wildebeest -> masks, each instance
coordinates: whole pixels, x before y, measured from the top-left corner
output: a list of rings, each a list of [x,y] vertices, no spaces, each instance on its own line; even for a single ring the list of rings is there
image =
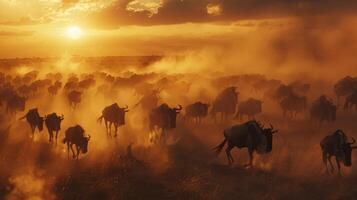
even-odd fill
[[[45,122],[49,135],[49,142],[52,142],[53,140],[53,132],[57,133],[56,134],[55,137],[55,142],[57,143],[58,134],[61,129],[61,123],[63,119],[64,121],[64,117],[63,115],[59,116],[55,113],[52,113],[45,116]]]
[[[310,89],[310,84],[304,83],[297,81],[295,81],[287,85],[283,84],[279,84],[281,85],[274,90],[270,96],[271,97],[276,100],[280,101],[285,98],[291,95],[296,95],[301,96],[306,94]]]
[[[14,95],[7,100],[6,111],[11,114],[15,114],[18,111],[24,111],[25,109],[26,98],[18,95]]]
[[[128,106],[122,108],[116,103],[113,104],[104,108],[102,112],[102,114],[98,119],[99,122],[101,123],[103,119],[104,119],[108,137],[109,136],[111,136],[111,128],[113,124],[114,126],[114,137],[116,137],[118,128],[119,127],[125,124],[125,113],[129,111],[128,108]]]
[[[160,91],[161,90],[152,90],[152,92],[148,94],[145,94],[140,100],[137,104],[135,104],[133,108],[134,108],[140,104],[143,109],[143,110],[147,110],[149,111],[154,108],[158,106],[158,103],[160,99],[159,95]]]
[[[62,87],[62,83],[60,81],[56,81],[53,85],[49,86],[47,89],[50,95],[55,96],[58,92],[58,90]]]
[[[81,99],[82,93],[74,90],[75,91],[72,91],[69,93],[67,97],[68,97],[68,100],[71,108],[74,109],[78,106],[77,105],[81,102]]]
[[[206,103],[203,103],[199,101],[199,102],[194,103],[187,106],[186,105],[185,112],[185,117],[184,115],[185,120],[188,120],[193,119],[194,122],[199,123],[201,122],[202,118],[206,117],[208,113],[208,109],[210,105]]]
[[[341,163],[342,161],[345,166],[351,166],[352,164],[351,160],[352,150],[356,148],[357,148],[357,146],[353,146],[351,145],[355,143],[355,141],[352,137],[352,142],[348,142],[348,141],[347,137],[343,131],[339,130],[337,130],[331,135],[329,135],[322,139],[320,143],[321,148],[322,152],[322,158],[324,163],[326,167],[326,172],[329,173],[327,161],[330,163],[331,169],[331,173],[333,173],[334,169],[331,159],[332,156],[335,156],[336,162],[338,169],[339,174],[341,174],[340,169],[340,161]]]
[[[219,94],[214,101],[212,105],[211,113],[215,120],[216,120],[216,115],[217,113],[221,113],[221,119],[223,120],[227,118],[227,116],[232,115],[236,113],[236,109],[238,101],[238,92],[236,92],[236,87],[228,87]]]
[[[324,95],[323,95],[318,98],[318,99],[314,101],[310,109],[310,116],[312,120],[315,120],[319,122],[324,122],[324,121],[328,122],[332,122],[336,120],[336,116],[337,106],[333,104],[332,100],[330,100]]]
[[[73,159],[74,158],[78,159],[78,157],[81,151],[83,154],[87,153],[88,149],[88,143],[90,139],[90,136],[85,136],[85,132],[83,128],[79,125],[74,125],[76,126],[70,127],[65,131],[65,138],[61,141],[65,144],[67,144],[68,157],[69,159],[69,150],[71,149],[73,155]],[[75,153],[73,149],[73,145],[75,145],[76,149],[77,152]]]
[[[357,78],[355,77],[345,76],[347,77],[345,77],[337,82],[334,86],[334,91],[338,99],[343,96],[345,96],[349,95],[355,91],[356,89],[357,91]]]
[[[357,90],[355,91],[346,97],[344,108],[345,110],[348,109],[355,107],[356,111],[357,109]]]
[[[26,119],[26,120],[29,124],[30,125],[33,136],[37,127],[40,133],[43,129],[43,126],[44,118],[39,115],[38,110],[37,108],[33,108],[28,111],[27,114],[20,118],[20,120],[27,118]]]
[[[245,123],[236,125],[230,127],[225,129],[223,133],[224,137],[223,142],[214,148],[214,149],[218,155],[221,152],[226,143],[228,144],[226,150],[226,154],[229,165],[231,165],[234,161],[232,156],[230,152],[234,147],[241,148],[248,148],[248,151],[250,159],[248,164],[245,166],[252,166],[253,158],[253,154],[255,151],[260,154],[268,153],[272,151],[272,144],[273,134],[277,132],[271,124],[269,128],[264,128],[261,124],[254,120],[255,121],[249,121]]]
[[[249,119],[254,119],[255,115],[260,114],[262,111],[262,104],[263,102],[259,100],[253,98],[249,98],[248,100],[242,102],[238,105],[238,109],[237,113],[235,117],[241,119],[242,119],[245,114],[248,118]]]
[[[155,135],[149,137],[152,142],[157,140],[158,139],[165,139],[165,132],[166,130],[176,128],[176,122],[177,114],[179,114],[182,109],[182,106],[180,105],[176,108],[170,108],[167,103],[166,105],[165,103],[151,110],[149,114],[149,127],[150,131]],[[160,138],[157,138],[155,133],[155,129],[157,129],[161,130],[161,133]]]
[[[85,79],[78,82],[78,88],[81,90],[86,90],[95,85],[96,82],[94,78],[93,77],[89,77]]]
[[[290,117],[293,118],[300,112],[304,111],[307,107],[307,98],[304,96],[300,96],[296,94],[292,93],[293,94],[288,95],[281,100],[279,104],[283,111],[283,116],[286,116],[288,112],[289,114],[290,112]]]

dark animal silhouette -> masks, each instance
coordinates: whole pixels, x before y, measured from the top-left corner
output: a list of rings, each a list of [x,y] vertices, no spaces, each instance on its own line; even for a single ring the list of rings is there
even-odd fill
[[[202,118],[206,117],[208,113],[208,109],[210,105],[205,103],[200,102],[196,102],[196,103],[191,104],[187,106],[186,105],[185,112],[185,117],[184,115],[185,120],[188,120],[193,119],[194,122],[199,123],[201,122]]]
[[[39,115],[38,110],[37,108],[32,108],[34,109],[30,109],[25,116],[24,116],[19,119],[21,120],[26,118],[26,120],[29,124],[30,125],[33,136],[37,127],[40,133],[43,129],[43,126],[44,118]]]
[[[355,141],[352,137],[352,142],[348,142],[348,141],[347,137],[343,131],[339,130],[337,130],[331,135],[329,135],[322,139],[320,143],[321,148],[322,152],[322,158],[324,163],[326,167],[326,172],[329,173],[327,161],[328,161],[331,167],[331,173],[333,173],[334,169],[331,159],[332,156],[335,156],[336,162],[338,169],[339,174],[341,174],[340,167],[340,162],[341,162],[346,166],[351,166],[352,164],[351,158],[353,149],[357,148],[357,146],[353,146],[351,145],[355,143]]]
[[[94,78],[87,78],[78,82],[78,88],[81,90],[86,90],[90,88],[91,87],[95,86],[96,80],[95,82]]]
[[[7,101],[6,111],[11,114],[14,114],[19,111],[24,111],[25,109],[26,98],[18,95],[13,95],[15,96],[10,97]]]
[[[56,81],[53,85],[49,86],[47,89],[50,95],[54,96],[57,95],[59,89],[62,87],[62,83],[60,81]]]
[[[336,120],[336,116],[337,106],[333,104],[332,100],[330,100],[324,95],[323,95],[313,102],[311,107],[310,110],[310,116],[312,120],[317,121],[320,123],[325,122],[333,122]]]
[[[346,110],[354,107],[357,111],[357,90],[355,91],[346,97],[344,108]]]
[[[226,150],[226,154],[229,165],[231,165],[234,161],[232,156],[230,152],[234,147],[241,148],[248,148],[248,151],[250,159],[248,164],[245,166],[252,166],[253,160],[253,154],[255,151],[260,154],[268,153],[272,151],[272,144],[273,134],[277,132],[277,130],[274,130],[273,125],[269,128],[265,128],[256,121],[249,121],[242,124],[235,125],[225,129],[223,133],[225,140],[224,138],[223,142],[213,149],[219,154],[221,152],[226,143],[228,144]]]
[[[75,109],[78,105],[79,104],[80,104],[82,96],[82,93],[77,91],[72,91],[68,94],[67,98],[68,97],[69,104],[72,109]]]
[[[112,125],[114,125],[114,137],[118,136],[117,135],[118,126],[119,127],[125,125],[125,113],[129,111],[128,108],[128,106],[122,108],[116,103],[113,104],[104,108],[102,112],[102,114],[98,119],[99,122],[101,123],[104,118],[104,120],[108,136],[111,136],[111,133]]]
[[[334,91],[339,101],[340,97],[346,96],[352,94],[356,89],[357,91],[357,77],[353,77],[347,76],[337,82],[334,86]]]
[[[290,114],[289,117],[294,118],[296,117],[298,113],[304,111],[307,107],[307,98],[304,96],[300,96],[296,94],[292,93],[293,94],[288,95],[281,100],[279,104],[283,111],[283,116],[287,116],[288,112]]]
[[[69,158],[69,150],[71,149],[73,156],[73,158],[79,159],[78,158],[81,151],[83,154],[87,153],[88,149],[88,145],[90,138],[90,136],[85,136],[85,132],[83,128],[79,125],[74,125],[76,126],[70,127],[65,131],[65,137],[62,142],[65,144],[67,144],[68,158]],[[73,145],[75,145],[76,150],[76,154],[73,149]]]
[[[311,87],[311,85],[307,83],[304,83],[299,81],[295,81],[289,84],[289,85],[292,89],[293,92],[299,95],[303,95],[307,94]]]
[[[219,94],[214,101],[212,105],[211,113],[215,120],[216,120],[216,116],[219,112],[221,115],[221,120],[223,120],[227,118],[227,116],[232,115],[236,113],[236,109],[238,101],[238,92],[236,92],[236,87],[228,87]]]
[[[57,140],[59,132],[61,129],[61,123],[63,119],[64,121],[64,116],[59,116],[55,113],[52,113],[45,116],[45,124],[47,128],[49,136],[49,142],[51,142],[53,141],[54,133],[53,135],[54,131],[56,133],[55,137],[55,141],[57,144]]]
[[[182,111],[182,106],[180,105],[176,108],[170,108],[167,104],[163,104],[151,110],[149,114],[149,127],[150,131],[155,135],[149,137],[151,141],[156,141],[159,139],[165,140],[165,131],[171,129],[176,128],[176,120],[177,116],[180,112],[181,109]],[[155,134],[155,129],[156,129],[162,132],[158,139],[156,132]]]
[[[161,90],[153,90],[151,93],[147,94],[144,95],[137,104],[135,104],[133,108],[137,107],[138,105],[142,105],[140,106],[144,109],[143,110],[151,111],[150,110],[158,106],[158,103],[160,99],[159,95],[160,91]]]
[[[249,99],[240,103],[239,102],[238,109],[237,113],[235,117],[236,118],[243,119],[243,116],[247,116],[249,120],[250,119],[254,119],[256,115],[261,113],[262,111],[262,104],[263,102],[259,100],[251,98],[249,98]]]
[[[287,96],[288,96],[294,93],[293,90],[293,88],[291,86],[283,84],[282,83],[279,87],[278,86],[274,92],[273,91],[271,98],[280,101]]]
[[[274,92],[270,95],[272,98],[273,99],[280,101],[285,98],[289,96],[294,95],[302,96],[306,94],[310,89],[311,88],[310,84],[304,83],[297,81],[296,81],[287,85],[283,84],[280,84],[280,86],[276,88]]]

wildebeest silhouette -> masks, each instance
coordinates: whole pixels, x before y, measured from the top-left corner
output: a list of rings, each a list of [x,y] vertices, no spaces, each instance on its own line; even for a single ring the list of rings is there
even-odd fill
[[[67,144],[68,157],[69,159],[69,150],[71,149],[73,156],[73,158],[79,159],[78,158],[81,151],[83,154],[87,153],[88,149],[88,145],[90,138],[90,136],[85,136],[85,132],[83,128],[79,125],[74,125],[76,126],[70,127],[65,131],[65,138],[61,141],[65,144]],[[76,154],[73,149],[73,145],[75,145],[76,150]]]
[[[307,107],[307,98],[304,96],[300,96],[294,93],[288,95],[281,100],[279,104],[281,108],[283,111],[283,116],[287,116],[293,118],[295,118],[296,117],[298,113],[303,112]],[[286,115],[289,114],[291,115]]]
[[[112,125],[114,125],[114,137],[118,136],[117,135],[118,127],[125,125],[125,113],[129,111],[128,108],[128,106],[122,108],[116,103],[113,104],[104,108],[102,112],[102,115],[98,118],[98,122],[100,122],[101,123],[104,118],[104,120],[107,132],[107,135],[111,137],[111,133]]]
[[[67,96],[69,103],[70,107],[73,109],[75,109],[81,101],[82,95],[82,93],[78,91],[74,91],[76,90],[69,92],[68,96]]]
[[[33,108],[28,111],[27,114],[20,118],[20,120],[27,118],[26,119],[26,120],[29,124],[31,128],[31,131],[34,137],[34,134],[37,127],[40,133],[43,129],[43,126],[44,118],[39,115],[38,110],[37,108]]]
[[[352,138],[352,142],[348,142],[347,136],[345,134],[342,130],[337,130],[331,135],[329,135],[323,138],[320,143],[321,148],[322,152],[322,158],[324,163],[326,167],[326,172],[329,173],[327,161],[328,161],[331,167],[331,173],[333,173],[334,169],[331,159],[332,156],[335,156],[336,162],[338,168],[338,172],[341,176],[340,166],[340,162],[341,162],[346,166],[351,166],[352,164],[351,158],[352,152],[352,150],[357,148],[357,146],[353,146],[351,145],[355,143],[355,138]]]
[[[310,116],[312,120],[317,121],[320,123],[325,122],[334,122],[336,119],[337,106],[335,105],[334,104],[331,99],[328,99],[328,97],[324,95],[321,95],[320,97],[313,102],[311,107],[310,110]]]
[[[253,160],[253,154],[256,150],[259,154],[263,154],[268,153],[272,151],[272,144],[273,134],[277,132],[272,125],[268,128],[264,128],[261,124],[254,120],[255,121],[249,121],[242,124],[235,125],[227,128],[223,132],[224,138],[223,142],[214,148],[217,154],[219,154],[227,142],[226,154],[229,165],[231,165],[234,161],[232,156],[230,152],[234,147],[243,148],[248,148],[249,158],[250,158],[249,163],[245,166],[252,166]]]
[[[64,117],[63,115],[59,116],[55,113],[52,113],[45,116],[45,123],[48,131],[49,137],[49,142],[52,142],[53,140],[53,132],[55,132],[56,133],[55,138],[55,142],[57,145],[57,142],[58,134],[61,129],[61,123],[63,119],[64,121]]]
[[[203,103],[199,101],[200,102],[196,102],[187,106],[186,105],[185,111],[185,115],[184,117],[185,121],[189,121],[191,119],[195,122],[199,124],[201,122],[202,118],[206,117],[208,113],[208,109],[210,105],[206,103]]]
[[[256,115],[261,113],[262,111],[262,104],[263,102],[259,100],[253,98],[249,98],[249,99],[238,104],[238,110],[236,115],[235,118],[243,119],[243,116],[247,116],[250,120],[254,119]]]
[[[219,112],[221,115],[221,120],[225,120],[229,115],[232,115],[236,113],[236,109],[238,101],[238,92],[236,92],[236,87],[229,87],[225,89],[217,96],[212,105],[211,113],[215,120],[216,120],[216,116]]]
[[[165,103],[151,110],[149,114],[149,128],[151,133],[150,138],[151,142],[164,141],[165,141],[166,137],[166,131],[170,129],[176,128],[176,120],[177,116],[180,112],[181,109],[182,111],[182,106],[180,105],[176,108],[171,108]],[[161,131],[161,133],[157,135],[157,131]]]

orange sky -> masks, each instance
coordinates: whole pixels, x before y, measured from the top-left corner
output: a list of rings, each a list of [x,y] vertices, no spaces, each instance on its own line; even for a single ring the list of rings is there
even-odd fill
[[[353,10],[357,10],[357,3],[353,0],[267,0],[263,1],[255,0],[116,0],[0,0],[0,57],[27,57],[38,56],[42,57],[68,55],[96,56],[115,55],[138,55],[175,54],[205,48],[224,48],[244,43],[246,49],[252,49],[251,44],[263,48],[266,42],[272,45],[279,37],[284,38],[283,46],[290,42],[293,46],[301,41],[306,42],[306,48],[313,49],[309,44],[321,40],[320,47],[327,51],[331,50],[330,43],[336,45],[350,44],[354,47],[356,38],[351,34],[356,32],[356,22]],[[78,26],[82,31],[82,36],[75,40],[67,36],[67,29],[72,26]]]

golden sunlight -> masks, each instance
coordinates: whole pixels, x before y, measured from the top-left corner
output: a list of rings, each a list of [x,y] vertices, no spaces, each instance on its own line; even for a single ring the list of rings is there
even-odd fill
[[[70,26],[69,28],[68,26],[66,33],[68,34],[66,34],[68,38],[73,39],[77,39],[81,38],[82,34],[82,31],[80,27],[76,26]]]

